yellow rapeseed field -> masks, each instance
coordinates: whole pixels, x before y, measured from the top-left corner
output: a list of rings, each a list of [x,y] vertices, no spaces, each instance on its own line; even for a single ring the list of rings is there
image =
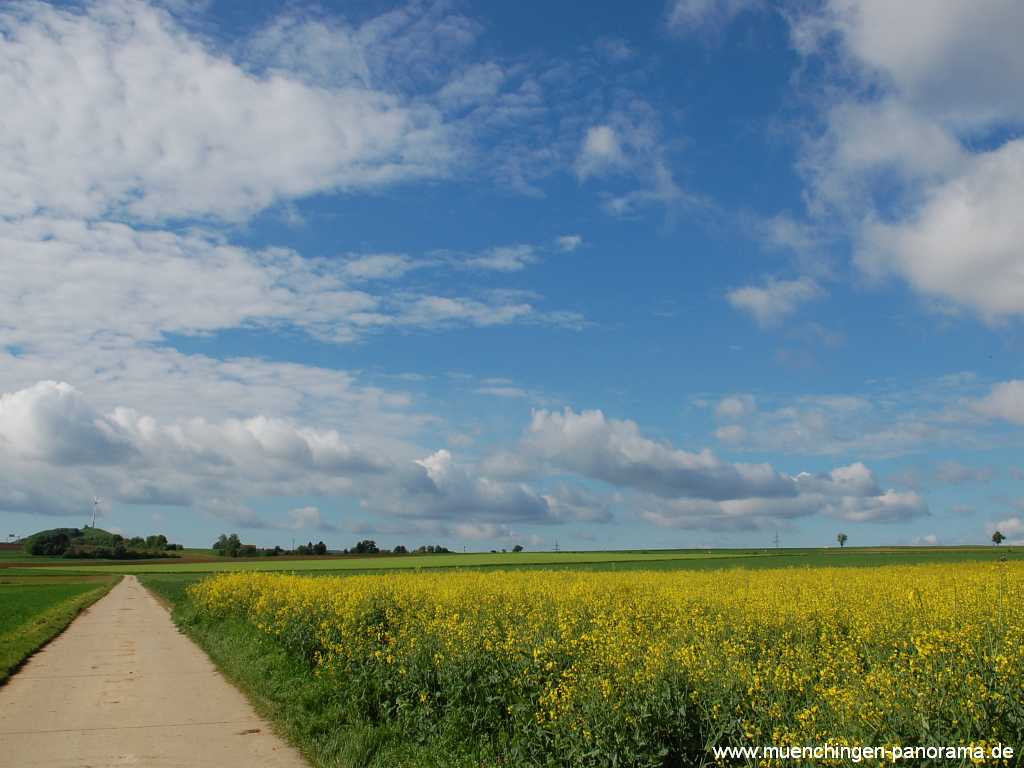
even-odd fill
[[[321,676],[328,674],[361,717],[398,723],[413,736],[427,739],[440,728],[454,729],[532,765],[684,765],[708,762],[711,745],[956,745],[1005,743],[1024,748],[1024,565],[1013,563],[846,568],[651,572],[450,572],[326,578],[247,572],[218,575],[189,588],[200,616],[245,621],[308,661]]]

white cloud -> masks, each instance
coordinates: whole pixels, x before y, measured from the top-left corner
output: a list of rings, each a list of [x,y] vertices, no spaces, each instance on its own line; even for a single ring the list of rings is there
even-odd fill
[[[494,247],[483,253],[468,258],[464,263],[469,268],[502,272],[517,272],[538,261],[539,257],[534,247],[528,244]]]
[[[651,204],[660,204],[671,210],[677,206],[703,204],[703,200],[684,191],[676,182],[670,165],[666,148],[660,137],[660,117],[652,105],[635,98],[608,113],[604,121],[589,126],[585,132],[575,160],[574,168],[579,182],[616,182],[619,187],[602,191],[604,209],[613,216],[628,216]],[[621,188],[624,183],[628,185],[625,192]]]
[[[720,28],[745,11],[759,7],[759,0],[671,0],[668,7],[667,24],[671,30],[679,32],[710,28]]]
[[[770,279],[761,286],[746,286],[729,291],[726,297],[729,303],[735,308],[751,315],[761,327],[774,326],[797,311],[800,305],[823,297],[826,293],[817,282],[807,276],[793,280],[780,280]]]
[[[610,522],[613,517],[609,507],[608,500],[578,488],[571,488],[563,485],[558,487],[553,493],[544,496],[555,519],[562,522],[581,522],[604,523]]]
[[[823,510],[825,514],[853,522],[869,522],[896,523],[929,515],[929,508],[923,497],[912,491],[903,491],[887,490],[880,495],[865,498],[845,497],[837,502],[826,506]]]
[[[978,384],[971,378],[944,378],[919,382],[905,389],[872,387],[868,393],[820,395],[806,395],[777,399],[761,398],[755,411],[736,417],[736,422],[716,433],[718,438],[732,447],[761,452],[779,452],[797,455],[837,455],[851,458],[891,457],[942,446],[966,450],[992,448],[991,436],[978,431],[982,399],[977,398]],[[908,476],[900,484],[914,486],[919,480]]]
[[[600,410],[578,412],[566,408],[562,413],[542,410],[535,411],[524,441],[525,449],[553,465],[609,484],[635,488],[668,497],[694,497],[712,499],[739,499],[754,496],[783,497],[796,495],[797,489],[793,479],[778,473],[766,464],[732,464],[722,460],[708,449],[693,454],[643,437],[634,421],[607,419]]]
[[[353,255],[346,260],[343,269],[345,276],[353,280],[372,280],[395,279],[399,278],[408,272],[421,266],[405,255],[389,253],[369,254]]]
[[[513,521],[543,523],[552,522],[552,514],[546,499],[524,483],[492,479],[479,474],[471,467],[458,463],[449,451],[442,449],[414,462],[422,471],[408,475],[402,486],[403,496],[393,501],[388,509],[393,514],[428,519],[444,519],[459,518],[466,523],[487,522],[509,523]]]
[[[855,521],[895,521],[927,514],[927,506],[917,494],[880,490],[871,470],[859,462],[820,474],[783,475],[764,464],[729,464],[708,451],[688,453],[643,437],[633,422],[606,420],[600,412],[537,412],[517,450],[494,453],[485,463],[461,462],[447,449],[419,455],[416,445],[375,435],[344,435],[337,429],[305,426],[290,419],[260,415],[242,419],[186,417],[163,421],[125,406],[102,412],[68,384],[44,382],[0,397],[0,510],[38,514],[79,515],[97,493],[117,504],[189,506],[244,528],[335,530],[315,504],[290,510],[280,518],[256,512],[247,499],[277,496],[311,496],[359,499],[365,510],[388,517],[430,523],[486,527],[530,524],[601,523],[611,521],[620,494],[597,493],[566,481],[541,491],[530,482],[544,477],[544,467],[598,481],[638,494],[640,517],[659,525],[718,528],[758,526],[776,520],[819,514]]]
[[[589,128],[584,137],[576,163],[576,174],[582,180],[626,167],[628,163],[617,132],[611,125],[597,125]]]
[[[353,479],[391,472],[396,467],[391,457],[354,445],[335,430],[304,427],[283,419],[262,416],[213,422],[195,417],[164,423],[130,408],[120,407],[102,414],[95,409],[80,391],[65,383],[46,381],[0,397],[0,485],[6,489],[4,497],[37,502],[33,512],[66,514],[67,505],[53,499],[58,492],[80,500],[97,494],[119,502],[145,504],[210,504],[219,497],[236,512],[244,506],[234,500],[259,493],[345,493],[352,488]]]
[[[573,252],[583,244],[583,237],[577,234],[572,235],[564,235],[556,238],[556,244],[559,249],[564,252]]]
[[[647,496],[635,501],[640,518],[658,527],[728,531],[769,530],[793,520],[816,515],[823,515],[854,523],[897,523],[929,515],[928,505],[918,494],[910,492],[878,491],[873,495],[860,495],[864,488],[849,488],[855,495],[834,495],[843,491],[838,487],[831,487],[827,493],[804,489],[798,497],[785,499],[761,497],[715,501],[706,499],[667,499]],[[821,477],[820,481],[828,487],[829,477]]]
[[[38,345],[46,341],[81,341],[107,332],[138,341],[159,341],[166,333],[195,334],[240,327],[295,326],[322,340],[343,344],[377,328],[416,326],[434,328],[456,325],[491,326],[515,322],[539,322],[560,325],[579,324],[579,316],[543,312],[517,294],[495,291],[480,297],[431,295],[408,290],[371,293],[361,283],[399,274],[419,266],[404,257],[384,253],[341,261],[303,258],[294,251],[278,248],[253,251],[225,243],[213,234],[195,231],[185,234],[136,229],[124,224],[34,218],[11,222],[0,221],[0,300],[19,320],[12,326],[0,328],[0,344]]]
[[[720,419],[733,420],[748,416],[757,410],[756,402],[753,396],[748,394],[740,394],[727,397],[720,400],[715,408],[715,416]]]
[[[801,473],[795,477],[801,493],[815,493],[827,496],[839,496],[860,498],[869,497],[876,497],[882,494],[875,475],[867,466],[859,462],[847,466],[835,468],[826,474],[816,475]]]
[[[905,100],[913,109],[961,129],[976,128],[1011,118],[1024,119],[1024,97],[1016,85],[1024,76],[1024,56],[1016,32],[1024,23],[1024,8],[1013,0],[981,0],[977,2],[949,2],[939,5],[923,0],[890,3],[885,0],[828,0],[818,12],[799,18],[795,31],[795,42],[806,52],[813,50],[836,34],[848,59],[861,69],[863,77],[878,80]]]
[[[500,66],[491,61],[473,66],[456,78],[445,84],[438,94],[439,103],[447,110],[471,108],[496,96],[505,80],[505,73]]]
[[[935,183],[963,168],[968,156],[955,137],[942,126],[918,114],[899,100],[891,97],[879,102],[841,102],[831,107],[825,116],[825,133],[809,146],[809,154],[802,166],[809,176],[813,192],[812,207],[819,209],[826,204],[848,211],[852,217],[859,217],[861,209],[870,202],[873,185],[894,177],[905,184]]]
[[[7,116],[0,126],[0,211],[27,216],[41,210],[76,217],[123,215],[150,221],[201,216],[242,219],[276,201],[328,190],[367,190],[402,181],[445,174],[454,159],[446,129],[438,111],[365,86],[313,87],[280,71],[257,77],[223,54],[211,50],[164,12],[140,2],[107,0],[74,12],[36,3],[11,6],[0,15],[5,44],[0,50],[0,96]]]
[[[974,409],[985,416],[1024,426],[1024,380],[1011,380],[995,385],[988,395],[974,403]]]
[[[1024,9],[1012,0],[931,4],[922,0],[892,4],[881,0],[830,0],[816,10],[792,16],[795,47],[806,55],[819,55],[831,77],[824,91],[834,95],[824,110],[822,135],[810,143],[801,167],[810,182],[809,205],[815,215],[838,213],[853,236],[856,265],[870,277],[900,276],[923,297],[940,302],[936,308],[967,307],[989,321],[1024,313],[1020,210],[1024,197],[1024,143],[1013,132],[1024,122],[1024,99],[1015,84],[1024,74],[1024,56],[1015,31],[1024,21]]]
[[[1017,140],[973,158],[963,173],[931,188],[924,202],[911,216],[896,222],[869,221],[864,227],[857,262],[868,274],[879,275],[895,272],[905,277],[919,293],[968,306],[987,318],[1024,314],[1024,219],[1019,215],[1024,206],[1024,140]]]
[[[293,530],[312,529],[328,532],[334,532],[338,531],[338,527],[324,518],[318,507],[314,506],[299,507],[288,511],[287,516],[289,521],[287,526]]]
[[[74,388],[68,384],[46,381],[24,390],[0,395],[0,449],[9,456],[61,465],[114,463],[128,458],[133,452],[133,446],[116,422],[97,413]]]

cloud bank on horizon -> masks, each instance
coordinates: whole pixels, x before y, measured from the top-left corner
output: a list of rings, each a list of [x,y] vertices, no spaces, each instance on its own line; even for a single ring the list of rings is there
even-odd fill
[[[95,0],[75,4],[29,0],[0,8],[0,350],[0,519],[15,533],[80,519],[98,494],[109,525],[134,533],[162,527],[176,539],[202,545],[227,528],[272,545],[289,530],[413,545],[437,540],[464,546],[765,546],[777,531],[788,544],[827,545],[844,529],[853,543],[984,542],[996,528],[1017,541],[1022,524],[1024,241],[1024,56],[1015,38],[1024,11],[1010,0],[935,5],[858,0],[771,4],[748,0],[675,0],[645,15],[608,5],[587,24],[534,28],[530,8],[400,1],[370,14],[326,4],[315,13],[273,4],[242,18],[226,4]],[[567,22],[592,6],[554,9]]]

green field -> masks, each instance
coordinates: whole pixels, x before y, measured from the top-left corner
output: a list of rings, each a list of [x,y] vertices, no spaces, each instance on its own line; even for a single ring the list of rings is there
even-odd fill
[[[486,553],[389,556],[385,555],[333,557],[305,559],[279,558],[240,559],[216,558],[192,561],[131,562],[84,564],[63,561],[34,567],[31,572],[164,574],[169,573],[206,573],[250,570],[288,572],[385,572],[397,569],[494,568],[672,569],[809,567],[814,566],[856,566],[937,562],[970,562],[1024,558],[1022,548],[966,547],[953,548],[919,547],[885,548],[726,550],[667,550]],[[30,572],[19,568],[18,573]]]
[[[66,627],[82,610],[107,592],[118,581],[115,575],[70,576],[53,574],[37,575],[13,575],[0,571],[0,682],[6,679],[25,658]]]

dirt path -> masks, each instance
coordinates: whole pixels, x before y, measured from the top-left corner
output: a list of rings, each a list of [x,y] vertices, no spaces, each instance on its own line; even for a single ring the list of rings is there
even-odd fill
[[[300,755],[276,737],[239,691],[223,679],[203,652],[175,628],[166,610],[130,575],[74,622],[61,636],[37,654],[0,691],[0,768],[103,768],[111,766],[250,768],[306,768]]]

